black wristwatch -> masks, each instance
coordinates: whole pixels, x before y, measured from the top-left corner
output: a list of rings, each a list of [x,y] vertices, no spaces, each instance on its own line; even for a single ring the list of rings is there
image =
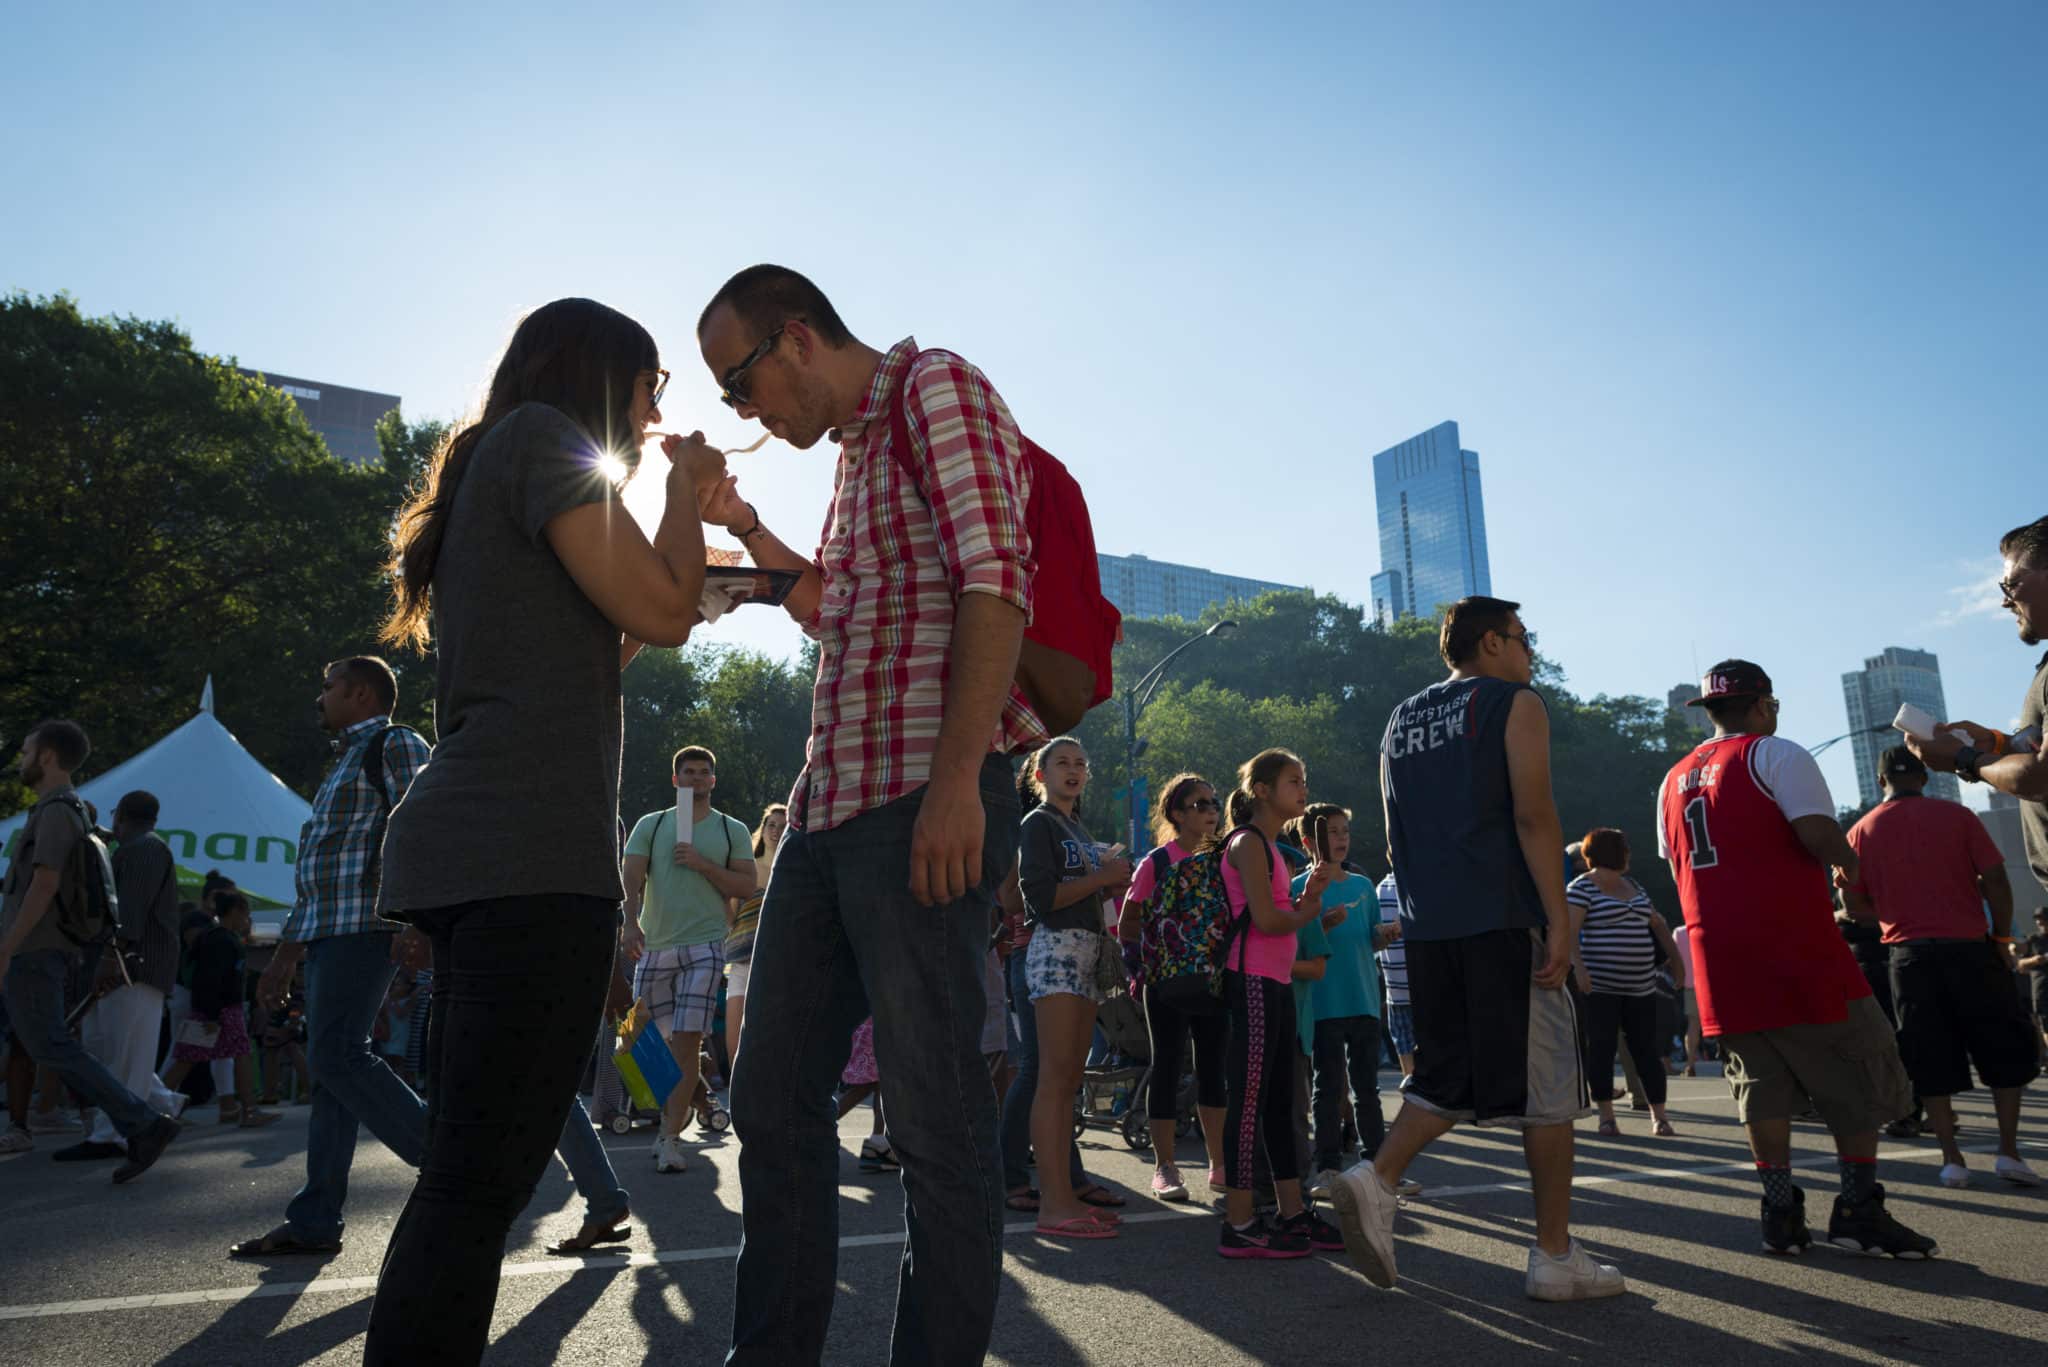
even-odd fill
[[[1971,746],[1965,745],[1954,756],[1954,768],[1957,776],[1974,783],[1983,782],[1977,768],[1985,757],[1980,751]]]

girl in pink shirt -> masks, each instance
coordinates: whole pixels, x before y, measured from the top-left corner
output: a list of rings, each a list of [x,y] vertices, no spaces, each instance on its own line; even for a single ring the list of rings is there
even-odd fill
[[[1225,1120],[1226,1218],[1219,1234],[1219,1255],[1244,1259],[1292,1258],[1344,1247],[1340,1232],[1305,1209],[1301,1193],[1292,1109],[1296,1027],[1291,981],[1299,929],[1321,915],[1321,897],[1339,870],[1321,859],[1313,863],[1298,905],[1291,896],[1289,871],[1275,840],[1284,827],[1308,808],[1308,786],[1301,759],[1286,750],[1268,749],[1242,766],[1228,806],[1233,829],[1224,846],[1222,878],[1232,916],[1232,935],[1226,955],[1225,1000],[1230,1016],[1227,1073],[1229,1096]],[[1254,1153],[1262,1130],[1281,1213],[1277,1224],[1256,1218],[1251,1187]]]

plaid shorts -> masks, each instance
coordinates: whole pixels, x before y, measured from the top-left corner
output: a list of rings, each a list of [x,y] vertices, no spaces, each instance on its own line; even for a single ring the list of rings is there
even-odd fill
[[[1396,1053],[1411,1055],[1415,1052],[1415,1043],[1412,1007],[1408,1004],[1387,1004],[1385,1023]]]
[[[723,941],[645,951],[635,966],[633,995],[648,1006],[653,1023],[666,1035],[690,1032],[705,1034],[712,1030],[723,963]]]

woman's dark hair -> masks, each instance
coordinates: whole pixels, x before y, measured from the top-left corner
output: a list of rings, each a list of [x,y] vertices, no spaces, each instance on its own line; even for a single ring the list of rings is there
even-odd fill
[[[752,844],[753,854],[757,857],[767,854],[767,827],[769,819],[778,813],[786,816],[788,808],[783,802],[768,805],[763,811],[758,825],[753,833]]]
[[[1629,859],[1629,845],[1624,832],[1614,828],[1594,828],[1583,837],[1579,849],[1580,857],[1589,870],[1599,867],[1619,872],[1626,867]]]
[[[523,403],[538,402],[554,407],[579,426],[601,452],[619,461],[630,472],[638,468],[639,446],[629,420],[635,382],[640,372],[658,369],[659,355],[651,334],[629,317],[590,299],[568,298],[548,303],[521,319],[496,369],[480,417],[451,435],[431,461],[425,477],[400,510],[389,569],[394,581],[394,607],[379,636],[385,644],[423,649],[431,636],[429,592],[454,501],[476,446],[495,425]]]
[[[248,914],[250,905],[246,896],[239,892],[230,889],[221,892],[216,899],[215,907],[217,918],[224,921],[231,912],[238,910]]]
[[[1156,805],[1152,828],[1155,845],[1162,846],[1172,843],[1177,834],[1174,816],[1200,787],[1214,787],[1201,775],[1191,772],[1184,772],[1171,778],[1162,790]]]

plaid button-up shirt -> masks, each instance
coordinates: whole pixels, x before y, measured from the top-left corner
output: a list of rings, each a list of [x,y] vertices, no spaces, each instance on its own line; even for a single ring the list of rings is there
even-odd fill
[[[376,870],[390,810],[399,802],[432,753],[424,740],[410,730],[394,729],[383,745],[385,795],[382,801],[374,792],[363,764],[370,748],[391,725],[387,717],[374,717],[344,729],[335,743],[338,757],[315,796],[311,818],[302,829],[295,872],[295,901],[281,935],[285,941],[309,941],[337,935],[399,928],[376,916]]]
[[[854,420],[832,434],[841,445],[834,500],[815,562],[823,580],[819,611],[802,626],[821,646],[806,767],[789,799],[792,827],[824,831],[927,784],[943,711],[955,613],[961,594],[989,593],[1029,613],[1033,563],[1024,514],[1030,488],[1018,430],[1004,402],[980,371],[951,352],[920,353],[914,339],[904,339],[885,356]],[[988,743],[989,753],[1010,753],[1044,741],[1047,732],[1015,685]],[[892,449],[890,411],[901,385],[908,385],[907,419],[919,481],[910,480]]]

